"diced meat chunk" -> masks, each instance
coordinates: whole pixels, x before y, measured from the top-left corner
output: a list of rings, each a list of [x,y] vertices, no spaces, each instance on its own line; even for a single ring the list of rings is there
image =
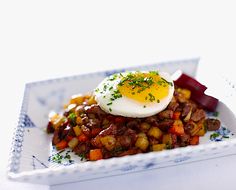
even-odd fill
[[[205,120],[205,122],[206,126],[208,131],[214,131],[219,129],[221,125],[221,122],[217,119],[209,119],[211,118]]]
[[[202,109],[197,109],[191,116],[191,120],[196,121],[194,122],[200,121],[200,120],[205,118],[206,116],[205,111]]]

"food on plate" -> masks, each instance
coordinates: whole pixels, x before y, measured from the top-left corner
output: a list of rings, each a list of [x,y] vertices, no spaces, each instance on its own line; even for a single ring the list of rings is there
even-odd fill
[[[146,72],[136,71],[134,72],[118,73],[105,78],[98,86],[93,93],[84,95],[80,94],[72,96],[65,108],[63,114],[54,113],[50,113],[47,129],[47,133],[53,133],[52,143],[58,151],[69,147],[77,155],[91,161],[110,158],[162,150],[199,144],[199,138],[205,134],[209,130],[216,130],[220,128],[220,120],[213,118],[208,118],[203,105],[208,105],[207,101],[202,104],[192,99],[195,93],[200,94],[204,94],[206,87],[201,88],[202,90],[192,87],[190,83],[183,88],[184,81],[172,80],[168,73],[153,71]],[[191,84],[202,86],[195,82]],[[192,81],[196,80],[188,76]],[[176,85],[175,81],[178,81]]]

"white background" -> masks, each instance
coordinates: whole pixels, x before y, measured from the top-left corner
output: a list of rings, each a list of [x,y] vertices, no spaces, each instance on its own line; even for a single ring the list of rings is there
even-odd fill
[[[204,59],[209,76],[216,71],[225,73],[236,82],[234,71],[236,40],[236,9],[234,1],[189,1],[147,1],[134,1],[124,0],[114,1],[110,0],[106,1],[101,0],[93,1],[7,1],[1,0],[0,5],[0,83],[1,87],[0,100],[1,111],[0,140],[1,151],[0,166],[0,189],[15,189],[17,184],[17,189],[46,189],[50,187],[11,183],[5,179],[6,167],[14,125],[16,125],[25,83],[45,79],[134,65],[149,64],[165,60],[182,59],[198,56]],[[70,184],[62,186],[52,187],[52,189],[75,188],[73,187],[92,189],[99,187],[108,190],[108,184],[113,183],[115,188],[124,189],[132,185],[135,189],[152,188],[166,189],[180,187],[184,189],[205,189],[213,186],[217,189],[235,189],[233,174],[236,168],[236,157],[229,157],[224,160],[220,159],[157,171],[155,176],[151,176],[146,173],[126,177],[112,178],[102,181],[97,180],[87,183]],[[139,182],[145,177],[144,183]]]

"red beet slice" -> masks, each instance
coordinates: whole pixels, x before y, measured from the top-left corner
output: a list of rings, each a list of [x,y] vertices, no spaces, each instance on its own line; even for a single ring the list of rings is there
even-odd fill
[[[198,103],[200,105],[205,109],[209,111],[215,111],[216,108],[219,100],[211,96],[204,94],[204,93],[207,88],[205,85],[203,85],[199,82],[193,78],[183,73],[181,73],[179,77],[178,75],[178,78],[174,80],[174,84],[182,88],[184,88],[188,89],[192,92],[191,95],[191,99]]]
[[[197,91],[198,92],[204,93],[204,92],[207,88],[207,87],[203,85],[196,80],[189,76],[183,73],[182,73],[178,79],[174,81],[174,82],[177,86],[191,90],[193,92]]]

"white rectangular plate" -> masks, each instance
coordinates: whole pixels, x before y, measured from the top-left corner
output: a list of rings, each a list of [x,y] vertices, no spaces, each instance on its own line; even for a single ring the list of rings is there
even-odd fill
[[[236,154],[236,140],[233,134],[236,132],[236,121],[235,116],[221,100],[216,110],[220,113],[219,118],[222,123],[222,129],[217,132],[221,135],[215,140],[216,142],[210,140],[211,133],[208,132],[200,141],[200,145],[149,153],[97,161],[95,162],[81,162],[79,157],[70,152],[71,158],[63,160],[61,164],[56,163],[49,159],[56,154],[51,145],[51,136],[45,132],[48,120],[48,113],[52,110],[61,111],[63,106],[73,94],[91,92],[104,77],[114,73],[129,70],[153,70],[157,69],[171,73],[179,69],[187,74],[195,77],[199,59],[192,59],[188,60],[173,61],[145,66],[127,68],[120,70],[107,71],[50,80],[26,84],[19,122],[15,132],[13,142],[8,174],[9,178],[13,180],[33,183],[50,184],[58,184],[67,182],[80,181],[116,175],[120,175],[135,172],[146,170],[150,172],[154,169],[162,168],[184,163],[198,161],[227,155]],[[60,154],[65,155],[67,150]],[[229,138],[221,138],[226,135]]]

